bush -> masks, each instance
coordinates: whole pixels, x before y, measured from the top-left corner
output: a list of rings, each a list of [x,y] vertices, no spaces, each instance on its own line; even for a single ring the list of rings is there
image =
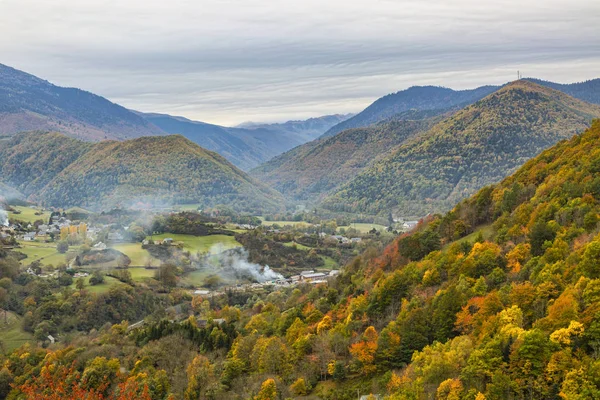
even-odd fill
[[[66,273],[63,274],[62,273],[58,279],[59,285],[64,286],[70,286],[73,282],[73,277],[70,275]]]
[[[57,251],[62,254],[66,253],[68,251],[69,247],[69,246],[68,242],[64,241],[61,241],[57,243]]]
[[[104,278],[103,274],[99,271],[94,271],[93,275],[90,277],[89,282],[91,286],[93,286],[104,283]]]

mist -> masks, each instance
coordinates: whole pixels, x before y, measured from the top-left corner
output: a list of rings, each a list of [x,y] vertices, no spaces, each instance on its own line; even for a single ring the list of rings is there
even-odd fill
[[[9,225],[8,220],[8,213],[3,209],[1,205],[0,206],[0,226],[7,226]]]
[[[226,250],[223,245],[219,243],[211,247],[209,254],[204,261],[203,268],[211,269],[225,280],[246,279],[261,283],[273,280],[284,279],[284,276],[274,271],[268,266],[262,266],[249,261],[249,254],[247,250],[243,248],[238,248]]]
[[[0,226],[9,226],[9,220],[7,211],[4,208],[4,203],[6,200],[2,193],[1,195],[0,193]]]

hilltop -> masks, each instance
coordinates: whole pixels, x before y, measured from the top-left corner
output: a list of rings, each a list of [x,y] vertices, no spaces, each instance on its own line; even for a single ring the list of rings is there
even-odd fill
[[[135,137],[164,134],[160,129],[129,110],[104,98],[79,89],[59,87],[37,77],[4,65],[0,64],[0,135],[11,135],[18,132],[38,130],[57,131],[82,140],[126,139]]]
[[[332,115],[309,119],[305,121],[290,121],[279,124],[249,124],[243,127],[231,128],[164,114],[143,113],[127,109],[104,98],[80,89],[61,87],[22,71],[0,64],[0,136],[8,136],[27,131],[55,131],[80,140],[95,142],[103,140],[124,140],[146,136],[180,134],[202,147],[220,154],[240,169],[249,170],[284,152],[318,137],[334,125],[346,119],[352,115]]]
[[[405,90],[387,95],[378,99],[364,110],[351,118],[332,127],[322,136],[330,137],[346,129],[352,128],[365,127],[387,119],[404,112],[412,110],[423,111],[436,111],[440,114],[454,108],[461,108],[478,100],[499,89],[499,86],[484,86],[470,90],[453,90],[448,88],[433,86],[414,86]]]
[[[563,84],[532,78],[526,78],[525,80],[560,91],[571,96],[584,101],[595,104],[600,104],[600,78],[589,80],[582,82],[567,84]]]
[[[409,143],[398,147],[388,156],[372,165],[324,201],[323,207],[337,211],[370,213],[374,214],[394,211],[402,215],[419,215],[446,210],[461,199],[467,197],[483,186],[499,181],[542,150],[585,129],[592,119],[600,116],[600,107],[573,98],[555,90],[525,81],[516,81],[435,125],[431,130]]]
[[[494,92],[503,86],[497,86],[489,85],[470,90],[453,90],[448,88],[432,86],[414,86],[404,90],[381,97],[364,110],[353,117],[334,126],[323,135],[327,137],[334,135],[346,129],[368,126],[387,119],[405,111],[414,110],[435,112],[442,113],[449,110],[457,110],[473,103]],[[595,104],[600,104],[600,78],[577,83],[563,84],[532,78],[526,78],[525,80],[560,91],[578,99]]]
[[[354,177],[378,158],[383,156],[396,146],[428,130],[440,118],[428,118],[428,114],[409,113],[402,119],[395,119],[364,128],[348,129],[332,137],[323,138],[303,145],[281,155],[251,171],[251,175],[295,200],[308,200],[315,201]]]
[[[239,168],[246,170],[253,168],[290,149],[303,144],[319,136],[329,128],[345,117],[340,115],[315,118],[304,121],[291,121],[281,124],[245,124],[239,127],[232,128],[190,120],[185,118],[161,114],[151,114],[137,113],[169,134],[180,134],[197,144],[209,150],[219,153]]]
[[[144,137],[125,141],[105,141],[94,144],[78,141],[58,133],[31,132],[16,135],[0,145],[0,171],[4,182],[45,205],[67,208],[72,206],[95,207],[130,206],[139,205],[198,204],[204,207],[225,204],[239,210],[257,212],[261,210],[280,210],[282,202],[279,194],[258,183],[216,153],[204,149],[181,136]]]

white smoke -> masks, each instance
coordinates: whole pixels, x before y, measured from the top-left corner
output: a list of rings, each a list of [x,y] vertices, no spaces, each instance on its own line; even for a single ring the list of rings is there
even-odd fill
[[[5,210],[3,206],[3,204],[5,200],[4,196],[0,195],[0,226],[9,226],[9,221],[8,214]]]
[[[3,209],[2,209],[0,205],[0,226],[9,226],[9,224],[8,213]]]
[[[211,264],[216,264],[226,271],[231,269],[237,276],[244,276],[261,283],[273,280],[284,279],[284,276],[274,271],[268,266],[263,266],[248,261],[249,255],[247,251],[243,248],[239,248],[228,250],[220,243],[211,247],[209,254],[209,259]]]

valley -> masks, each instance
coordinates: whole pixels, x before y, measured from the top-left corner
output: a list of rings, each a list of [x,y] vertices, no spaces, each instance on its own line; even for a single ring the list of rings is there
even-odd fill
[[[56,400],[61,398],[183,400],[384,399],[389,400],[600,399],[600,269],[600,110],[597,80],[565,85],[530,78],[463,91],[420,85],[382,97],[361,112],[274,123],[245,123],[232,128],[169,115],[131,111],[79,89],[65,89],[0,65],[0,106],[7,110],[0,118],[0,297],[0,398]]]

